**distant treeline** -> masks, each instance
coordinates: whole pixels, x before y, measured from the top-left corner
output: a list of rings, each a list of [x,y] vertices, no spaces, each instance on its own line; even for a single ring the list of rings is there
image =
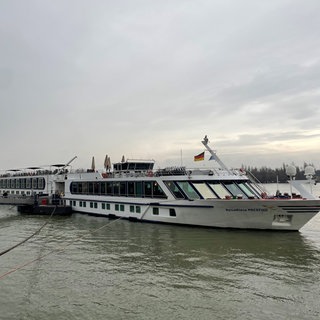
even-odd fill
[[[282,168],[273,169],[266,167],[257,168],[257,167],[244,166],[242,167],[248,174],[250,173],[258,180],[262,183],[275,183],[278,181],[279,183],[283,183],[287,182],[289,178],[286,173],[286,166],[284,163]],[[297,180],[302,180],[306,179],[304,172],[304,168],[309,164],[305,164],[303,168],[296,167],[297,170],[295,178]],[[320,180],[320,170],[316,170],[316,175],[315,173],[314,179],[319,182]]]

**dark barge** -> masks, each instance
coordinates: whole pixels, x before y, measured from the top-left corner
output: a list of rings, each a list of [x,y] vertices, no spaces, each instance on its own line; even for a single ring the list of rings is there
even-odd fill
[[[18,212],[22,214],[41,215],[52,215],[67,216],[72,215],[73,211],[71,206],[66,205],[64,200],[57,197],[41,196],[40,197],[36,196],[34,199],[34,203],[28,204],[18,205],[17,208]]]

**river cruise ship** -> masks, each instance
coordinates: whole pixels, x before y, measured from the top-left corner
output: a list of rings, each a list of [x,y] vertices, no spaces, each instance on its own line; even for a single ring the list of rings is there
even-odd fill
[[[187,225],[228,228],[286,230],[298,230],[320,211],[320,200],[316,198],[304,188],[302,183],[291,179],[290,183],[299,195],[283,197],[269,196],[265,190],[258,184],[249,179],[245,173],[240,170],[230,170],[210,147],[206,136],[202,143],[213,159],[220,166],[215,169],[187,169],[183,167],[177,167],[154,170],[154,161],[129,160],[114,164],[112,172],[101,173],[97,172],[80,173],[66,176],[65,185],[65,198],[75,211],[99,216],[118,217],[132,220]]]
[[[32,167],[7,170],[4,173],[0,174],[0,204],[10,204],[14,205],[25,204],[25,205],[34,203],[35,199],[41,197],[49,196],[52,198],[59,197],[64,194],[65,182],[64,184],[65,175],[63,177],[62,174],[68,174],[67,165],[63,164],[54,164],[54,165],[39,167]]]

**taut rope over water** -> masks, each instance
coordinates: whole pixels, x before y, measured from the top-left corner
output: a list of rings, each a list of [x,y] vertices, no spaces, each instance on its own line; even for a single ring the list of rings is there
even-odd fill
[[[56,207],[55,207],[51,214],[49,218],[41,227],[28,237],[23,240],[15,245],[1,252],[0,251],[0,256],[1,256],[9,252],[19,246],[26,242],[32,238],[36,235],[48,224],[54,213],[56,209]]]
[[[75,242],[84,238],[85,238],[85,236],[81,236],[76,238],[68,244],[56,250],[52,250],[46,253],[39,257],[32,260],[30,260],[21,265],[15,267],[8,271],[3,274],[0,275],[0,280],[12,273],[13,273],[31,264],[36,261],[42,260],[42,259],[51,254],[60,252],[64,251],[67,247],[71,245]],[[101,227],[98,228],[92,231],[93,233],[98,231],[104,228],[121,219],[123,217],[119,217],[111,222],[109,222]]]

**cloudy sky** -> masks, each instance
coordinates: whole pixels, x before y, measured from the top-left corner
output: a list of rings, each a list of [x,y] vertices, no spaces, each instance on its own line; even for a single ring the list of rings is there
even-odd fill
[[[102,168],[106,153],[114,163],[122,157],[156,159],[159,166],[180,165],[182,156],[183,165],[194,166],[193,156],[203,151],[201,140],[207,134],[213,147],[228,166],[236,167],[247,165],[279,167],[284,163],[302,165],[305,160],[320,168],[320,0],[271,0],[267,1],[245,0],[193,0],[121,0],[117,1],[101,0],[1,0],[0,5],[0,138],[1,150],[0,169],[66,162],[76,155],[78,159],[72,163],[74,167],[90,167],[92,155],[96,160],[96,166]]]

